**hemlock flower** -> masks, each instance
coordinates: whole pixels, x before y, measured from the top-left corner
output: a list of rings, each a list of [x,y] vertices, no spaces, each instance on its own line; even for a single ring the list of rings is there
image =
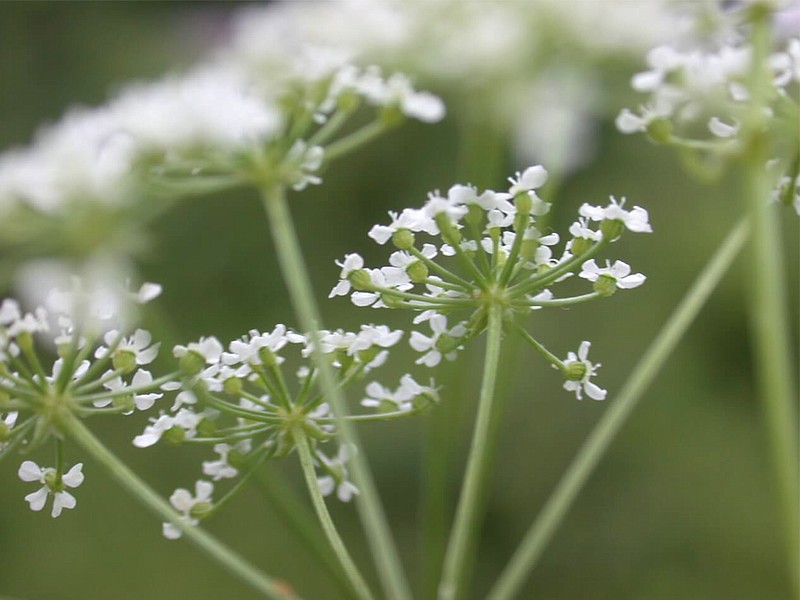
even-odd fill
[[[506,332],[523,329],[519,321],[534,311],[552,307],[563,307],[610,295],[617,289],[636,288],[646,280],[643,274],[631,274],[629,265],[619,260],[600,269],[593,257],[621,237],[625,230],[642,233],[652,231],[647,210],[638,206],[628,209],[612,196],[607,206],[582,205],[579,219],[570,226],[571,238],[564,239],[537,218],[547,213],[550,205],[537,196],[534,190],[545,183],[548,171],[536,164],[509,178],[509,191],[479,190],[472,185],[454,184],[445,195],[432,191],[423,206],[390,213],[391,225],[373,225],[368,236],[382,246],[391,241],[397,250],[389,255],[389,266],[367,269],[360,254],[347,254],[344,262],[335,263],[341,268],[340,279],[330,296],[349,294],[353,305],[393,309],[406,308],[418,313],[413,324],[428,323],[431,332],[412,331],[408,340],[412,348],[422,354],[415,363],[436,368],[444,358],[452,361],[466,344],[486,330],[491,310],[498,309]],[[401,412],[409,407],[390,390],[377,383],[370,386],[361,405],[376,408],[396,406]],[[576,274],[593,283],[594,293],[557,297],[556,286]],[[527,335],[522,336],[552,364],[560,366],[560,362],[539,342]],[[564,241],[562,251],[555,248]],[[599,222],[596,230],[590,225]]]
[[[581,216],[586,217],[594,221],[617,220],[622,222],[629,231],[636,232],[644,232],[651,233],[652,229],[649,223],[649,216],[647,210],[635,205],[631,211],[624,210],[625,198],[618,202],[612,195],[609,203],[606,207],[593,206],[585,203],[580,207],[579,212]]]
[[[357,452],[357,449],[351,446],[343,445],[339,447],[337,455],[333,459],[329,458],[320,452],[317,452],[317,457],[323,469],[327,474],[316,478],[320,491],[324,497],[330,495],[335,491],[339,500],[343,502],[349,502],[353,496],[359,494],[359,490],[348,478],[348,472],[344,464]]]
[[[79,463],[70,468],[67,473],[60,476],[54,468],[42,468],[32,461],[24,461],[18,471],[18,475],[23,482],[38,482],[44,484],[39,490],[24,497],[33,511],[41,511],[44,507],[48,497],[53,496],[51,516],[55,518],[59,516],[63,509],[73,509],[76,505],[76,500],[74,496],[65,490],[65,486],[71,488],[78,488],[84,480],[82,470],[83,464]]]
[[[199,517],[205,516],[214,507],[211,498],[214,488],[213,483],[203,480],[198,480],[195,484],[195,495],[183,488],[176,489],[169,499],[171,505],[181,514],[180,519],[192,526],[199,524]],[[172,523],[162,523],[162,534],[168,539],[179,539],[182,535],[181,530]]]
[[[568,380],[563,383],[564,390],[575,392],[577,400],[582,400],[582,392],[586,393],[589,397],[595,400],[604,400],[607,392],[589,380],[594,376],[601,365],[593,363],[587,358],[591,343],[583,340],[579,347],[578,353],[569,352],[567,358],[563,361],[562,372]]]
[[[597,282],[605,278],[612,280],[617,288],[622,289],[631,289],[641,285],[645,282],[646,278],[642,273],[631,274],[631,268],[627,263],[617,260],[612,265],[606,260],[606,267],[600,268],[593,258],[582,264],[582,270],[579,276],[592,282]]]

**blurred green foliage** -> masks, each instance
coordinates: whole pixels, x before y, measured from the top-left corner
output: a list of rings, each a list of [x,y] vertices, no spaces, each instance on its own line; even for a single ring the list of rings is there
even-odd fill
[[[746,305],[750,264],[742,259],[716,294],[605,458],[531,578],[524,597],[546,600],[741,600],[789,598],[760,406],[753,396]],[[675,155],[640,138],[622,137],[607,122],[600,131],[596,160],[563,183],[556,204],[553,227],[564,232],[581,202],[603,203],[611,193],[648,208],[655,231],[652,236],[628,235],[613,251],[650,278],[643,288],[579,308],[533,314],[530,327],[560,356],[587,338],[593,341],[592,357],[604,363],[598,382],[609,390],[609,401],[673,307],[742,210],[735,171],[713,185],[692,182]],[[97,104],[126,81],[158,75],[191,64],[222,32],[233,3],[87,3],[0,3],[0,147],[25,144],[40,123],[52,121],[74,104]],[[16,478],[17,460],[6,460],[0,468],[0,593],[29,600],[251,598],[253,593],[214,567],[189,544],[162,539],[159,524],[87,461],[77,509],[56,520],[30,511],[22,498],[29,490]],[[165,284],[165,292],[146,322],[166,340],[187,341],[211,333],[226,341],[252,328],[267,329],[277,322],[294,323],[261,209],[252,192],[189,199],[155,222],[150,232],[152,244],[139,265],[144,278]],[[329,170],[323,186],[295,195],[292,206],[320,299],[337,280],[333,259],[355,250],[375,265],[382,256],[365,234],[373,223],[386,221],[386,210],[421,205],[428,190],[448,188],[463,172],[457,114],[437,126],[409,124]],[[561,379],[528,349],[504,355],[506,405],[472,596],[481,598],[606,404],[576,400],[560,389]],[[445,386],[441,411],[409,422],[379,424],[363,430],[369,458],[413,581],[422,586],[419,506],[427,430],[435,419],[450,418],[446,515],[452,515],[477,394],[481,348],[477,344],[436,376]],[[307,599],[336,598],[337,590],[253,487],[208,524],[208,529],[271,573],[293,583]],[[207,454],[188,449],[134,449],[130,442],[146,421],[142,415],[90,424],[109,445],[167,497],[175,487],[191,487]],[[363,322],[385,322],[407,328],[409,315],[355,308],[341,298],[322,304],[328,326],[352,328]],[[798,218],[786,211],[786,265],[790,276],[789,305],[798,319]],[[370,562],[353,507],[332,502],[332,510],[359,563]],[[406,370],[413,353],[401,349],[378,375],[390,381]],[[507,174],[520,167],[505,157],[491,185],[502,189]],[[280,466],[303,496],[297,465],[290,459]],[[637,65],[618,65],[614,80],[623,80]]]

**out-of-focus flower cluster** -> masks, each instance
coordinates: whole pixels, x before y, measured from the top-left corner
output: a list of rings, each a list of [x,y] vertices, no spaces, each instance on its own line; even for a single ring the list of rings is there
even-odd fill
[[[593,258],[610,243],[618,239],[624,231],[651,232],[647,210],[637,206],[629,210],[612,197],[607,206],[581,205],[579,219],[568,228],[571,235],[559,254],[555,251],[561,236],[546,230],[545,218],[551,206],[534,191],[545,183],[548,174],[542,166],[533,166],[511,178],[508,191],[479,191],[470,185],[455,185],[444,195],[433,191],[422,209],[407,208],[399,213],[390,213],[391,224],[374,226],[368,235],[381,246],[391,241],[395,248],[387,266],[365,269],[362,256],[350,253],[340,263],[340,279],[329,296],[349,295],[356,306],[407,308],[418,312],[414,324],[426,323],[432,333],[412,332],[409,344],[422,355],[417,362],[434,368],[444,358],[452,360],[465,343],[485,331],[489,310],[499,306],[508,325],[516,326],[518,318],[545,307],[562,307],[613,294],[618,289],[636,288],[646,280],[644,274],[632,274],[630,266],[620,260],[600,266]],[[589,343],[566,361],[559,360],[526,333],[524,337],[571,381],[587,382],[596,367],[585,361]],[[592,291],[576,296],[555,296],[553,288],[576,274],[592,283]],[[449,316],[461,313],[468,317],[452,326]],[[567,388],[580,394],[581,388],[571,384]],[[569,363],[582,362],[583,368],[570,367]],[[605,396],[593,388],[592,398]],[[431,240],[419,243],[419,235]]]
[[[637,110],[623,109],[616,119],[617,129],[626,134],[643,132],[656,142],[719,157],[734,157],[745,151],[747,140],[742,140],[743,128],[751,118],[755,84],[765,88],[758,92],[762,123],[767,133],[773,159],[768,166],[778,181],[774,197],[794,206],[800,214],[800,194],[798,183],[800,133],[796,124],[800,121],[800,36],[800,7],[793,5],[772,15],[773,26],[779,30],[782,22],[792,17],[796,25],[789,35],[778,36],[762,65],[753,65],[754,49],[750,34],[753,22],[737,22],[732,16],[711,42],[708,37],[683,39],[653,48],[647,55],[648,69],[633,76],[631,86],[649,97]],[[739,17],[753,14],[746,7],[736,13]]]
[[[465,126],[475,126],[475,105],[480,107],[479,119],[512,143],[521,163],[529,163],[546,159],[559,172],[573,170],[591,156],[593,122],[602,112],[608,90],[597,67],[621,60],[630,60],[657,44],[666,42],[686,20],[670,1],[644,0],[637,2],[588,2],[581,0],[548,0],[464,2],[460,0],[332,0],[325,2],[277,2],[244,10],[236,21],[229,52],[254,68],[270,70],[303,52],[307,46],[329,49],[349,56],[358,63],[377,63],[391,69],[400,69],[441,90],[451,90]]]

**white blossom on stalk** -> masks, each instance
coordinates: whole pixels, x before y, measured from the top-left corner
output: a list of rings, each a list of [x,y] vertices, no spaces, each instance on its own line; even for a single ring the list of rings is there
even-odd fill
[[[607,262],[606,267],[599,267],[593,258],[582,264],[582,270],[579,276],[592,282],[596,282],[602,277],[611,277],[616,283],[616,287],[620,289],[631,289],[641,285],[645,282],[646,278],[642,273],[631,274],[631,268],[627,263],[617,260],[612,265]]]
[[[180,519],[188,524],[193,526],[198,524],[199,520],[192,513],[193,509],[199,505],[210,504],[214,486],[210,481],[198,480],[195,484],[195,494],[193,495],[188,490],[181,488],[175,490],[169,499],[170,503],[180,514]],[[182,535],[181,530],[172,523],[163,523],[162,528],[163,535],[168,539],[179,539]]]
[[[606,391],[590,381],[600,367],[599,363],[595,364],[588,360],[588,354],[591,344],[587,341],[583,341],[579,347],[578,353],[569,352],[567,358],[563,363],[563,371],[568,372],[573,370],[578,364],[579,370],[584,372],[579,379],[569,379],[562,384],[565,390],[575,392],[578,401],[582,399],[582,392],[584,392],[591,398],[595,400],[604,400],[607,394]]]
[[[622,221],[627,229],[633,232],[652,232],[652,228],[649,223],[649,215],[646,209],[636,206],[630,211],[624,209],[625,202],[625,198],[618,202],[612,195],[609,204],[605,207],[594,206],[584,203],[579,210],[579,214],[594,221],[615,220]]]
[[[348,478],[349,474],[345,465],[354,455],[357,451],[355,447],[350,445],[341,445],[336,456],[332,460],[320,452],[317,452],[317,458],[324,464],[324,469],[328,474],[318,477],[317,481],[320,491],[323,496],[327,496],[335,492],[340,501],[345,502],[349,502],[353,496],[359,494],[359,490]]]
[[[26,482],[38,482],[43,484],[39,490],[24,497],[33,511],[41,511],[44,507],[48,497],[53,496],[51,516],[55,518],[59,516],[63,509],[73,509],[76,505],[76,500],[74,496],[65,490],[64,486],[71,488],[76,488],[82,484],[84,477],[82,470],[82,463],[76,464],[58,479],[55,468],[41,468],[34,461],[23,461],[18,471],[19,478]]]

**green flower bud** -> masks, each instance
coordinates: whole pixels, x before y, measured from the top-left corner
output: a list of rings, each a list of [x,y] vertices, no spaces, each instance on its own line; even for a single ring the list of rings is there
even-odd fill
[[[448,216],[444,213],[440,213],[436,215],[435,220],[441,232],[442,239],[447,243],[453,246],[459,246],[461,242],[462,238],[460,231],[453,225]]]
[[[408,251],[414,247],[415,241],[415,237],[414,233],[407,229],[400,229],[393,233],[391,240],[397,249]]]
[[[63,486],[59,485],[59,478],[57,472],[53,469],[47,469],[44,473],[44,481],[45,485],[52,490],[57,490],[62,488]]]
[[[572,381],[580,381],[585,377],[587,369],[586,365],[582,362],[574,362],[567,365],[562,369],[562,373],[565,379]]]
[[[184,429],[178,426],[173,426],[162,434],[162,439],[168,443],[174,445],[179,445],[184,442],[186,437],[186,433]]]
[[[447,354],[456,350],[461,343],[461,338],[454,338],[446,334],[442,334],[436,342],[435,347],[443,354]]]
[[[391,294],[385,293],[381,293],[381,299],[385,305],[389,308],[400,308],[402,305],[403,299]]]
[[[520,257],[527,261],[535,259],[536,252],[540,244],[538,239],[523,239],[520,246]]]
[[[467,224],[479,230],[482,229],[482,226],[485,213],[483,209],[479,206],[475,204],[470,204],[466,215],[465,220]]]
[[[259,358],[264,366],[269,367],[274,367],[278,365],[277,356],[269,348],[263,347],[259,349],[258,354]]]
[[[329,439],[330,436],[323,431],[315,422],[308,420],[302,423],[302,428],[305,434],[312,438],[320,441]]]
[[[337,99],[337,105],[339,109],[348,112],[356,110],[359,105],[361,100],[359,96],[351,91],[343,91]]]
[[[421,394],[413,398],[412,405],[415,412],[424,412],[431,409],[434,406],[439,404],[439,399],[437,394],[434,391]]]
[[[215,434],[217,429],[216,424],[213,420],[205,418],[198,423],[197,427],[197,431],[200,436],[205,437],[211,437]]]
[[[603,274],[599,276],[596,282],[594,282],[593,288],[601,297],[608,297],[614,294],[617,290],[616,279],[612,276]]]
[[[223,390],[228,394],[234,396],[238,396],[242,392],[243,386],[242,382],[239,378],[235,377],[229,377],[224,381],[223,386]]]
[[[137,366],[135,353],[129,350],[122,349],[114,352],[112,358],[112,364],[115,370],[121,371],[124,375],[133,372]]]
[[[601,223],[600,230],[603,235],[603,239],[612,241],[617,239],[621,236],[625,229],[625,225],[623,221],[616,219],[609,220],[607,219]]]
[[[526,192],[518,193],[514,198],[514,203],[517,210],[517,215],[527,216],[531,212],[533,204],[532,198],[530,194]]]
[[[573,238],[572,243],[570,248],[570,252],[575,256],[580,256],[586,253],[593,245],[592,241],[586,238],[579,237],[577,238]]]
[[[228,464],[233,467],[237,469],[241,469],[245,464],[247,458],[245,454],[238,450],[234,448],[228,452],[227,459]]]
[[[134,399],[132,394],[127,394],[127,395],[115,397],[112,401],[112,406],[116,408],[122,408],[126,412],[133,411],[135,408],[135,404]]]
[[[428,277],[429,273],[427,266],[423,262],[418,260],[410,264],[406,269],[406,273],[413,283],[424,283]]]
[[[378,346],[373,346],[369,348],[358,352],[358,358],[360,362],[364,364],[368,364],[372,362],[382,350],[382,348]]]
[[[385,127],[393,127],[399,125],[405,120],[405,116],[402,112],[399,106],[386,106],[379,112],[379,119]]]
[[[199,374],[205,368],[206,362],[205,358],[199,353],[189,349],[179,360],[179,368],[186,376],[193,376]]]
[[[214,509],[214,504],[211,502],[199,502],[194,504],[189,511],[189,515],[194,518],[198,519],[202,519],[209,515]]]
[[[25,353],[33,351],[34,345],[33,335],[29,331],[24,331],[17,335],[16,341],[19,347]]]
[[[348,279],[354,288],[359,291],[368,291],[373,289],[372,280],[369,272],[364,269],[361,269],[350,272],[348,276]]]
[[[652,141],[661,144],[667,143],[671,138],[673,126],[670,120],[660,117],[649,122],[646,128],[646,132]]]
[[[8,441],[11,437],[11,428],[4,422],[0,420],[0,443]]]

